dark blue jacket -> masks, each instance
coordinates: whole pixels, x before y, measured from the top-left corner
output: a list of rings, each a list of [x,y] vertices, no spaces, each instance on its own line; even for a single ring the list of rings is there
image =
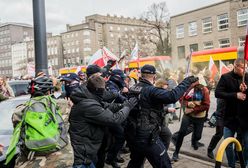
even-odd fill
[[[162,126],[163,114],[162,115],[164,105],[174,103],[178,101],[182,97],[185,92],[191,85],[190,81],[186,79],[181,82],[176,88],[170,91],[160,88],[155,87],[148,81],[144,79],[140,79],[139,83],[130,88],[130,93],[135,92],[132,90],[139,90],[136,88],[142,88],[140,92],[138,106],[131,111],[128,118],[128,123],[126,128],[127,138],[132,141],[133,137],[144,139],[149,138],[150,134],[156,129],[161,126]]]
[[[106,89],[110,92],[114,93],[116,96],[117,94],[117,96],[114,102],[117,103],[122,103],[126,100],[128,99],[126,97],[122,95],[122,91],[121,90],[117,84],[110,80],[108,81],[107,81],[106,85]]]

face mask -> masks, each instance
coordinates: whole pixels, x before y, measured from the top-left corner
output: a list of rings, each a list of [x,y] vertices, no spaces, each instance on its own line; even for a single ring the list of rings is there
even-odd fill
[[[95,95],[96,95],[101,98],[102,98],[105,90],[104,88],[99,88],[94,91]]]

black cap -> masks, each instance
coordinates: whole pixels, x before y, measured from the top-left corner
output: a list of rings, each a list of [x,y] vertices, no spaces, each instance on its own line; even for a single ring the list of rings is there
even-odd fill
[[[71,82],[77,80],[75,81],[80,81],[80,79],[78,75],[74,73],[70,73],[66,74],[62,76],[61,77],[61,81]]]
[[[156,74],[156,68],[152,65],[147,64],[145,65],[141,68],[141,73],[154,74]]]
[[[101,68],[97,65],[93,64],[94,65],[89,65],[86,70],[86,74],[88,78],[92,75],[96,73],[101,72]]]
[[[125,79],[126,77],[126,76],[122,70],[118,69],[114,69],[113,71],[112,69],[111,76],[118,75],[122,78]]]

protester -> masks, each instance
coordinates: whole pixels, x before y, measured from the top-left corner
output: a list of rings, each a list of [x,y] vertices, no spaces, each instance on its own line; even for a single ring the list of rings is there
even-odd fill
[[[248,101],[247,96],[248,92],[247,88],[248,80],[248,76],[245,72],[244,81],[243,83],[242,79],[244,72],[244,63],[247,68],[247,62],[242,58],[237,58],[234,63],[234,67],[233,71],[227,73],[221,76],[216,88],[215,93],[216,98],[224,99],[226,103],[226,107],[224,115],[224,137],[225,139],[229,137],[234,137],[235,133],[240,132],[243,142],[243,149],[244,149],[243,153],[246,165],[248,167],[248,125],[247,123],[248,119],[248,115],[247,111],[248,107]],[[228,145],[226,149],[226,153],[228,162],[228,166],[234,168],[236,161],[234,151],[232,145]]]
[[[109,131],[113,137],[113,143],[110,145],[107,156],[106,161],[107,164],[112,165],[113,168],[120,168],[120,167],[117,163],[117,161],[123,163],[125,160],[119,156],[117,159],[117,156],[119,152],[122,148],[124,144],[125,140],[124,133],[124,129],[122,125],[120,124],[118,125],[116,125],[108,127],[109,129]],[[128,92],[125,81],[126,77],[126,76],[123,71],[119,69],[116,69],[112,71],[108,81],[107,81],[106,85],[106,89],[110,92],[114,93],[114,94],[118,95],[114,101],[114,103],[123,103],[123,102],[128,99],[123,95],[123,92]]]
[[[165,113],[163,124],[161,127],[160,135],[159,135],[165,146],[168,151],[170,143],[172,135],[172,134],[169,128],[168,129],[169,122],[169,118],[168,114],[171,113],[175,113],[176,111],[176,109],[172,107],[169,107],[168,105],[163,107],[165,108],[163,109]],[[156,81],[155,86],[159,88],[166,89],[164,90],[168,89],[168,84],[166,80],[160,79]]]
[[[2,76],[0,76],[0,93],[3,97],[8,98],[15,97],[13,89],[10,87],[6,79]]]
[[[82,84],[86,82],[86,76],[84,72],[80,71],[79,71],[77,75],[79,76],[80,80],[80,84]]]
[[[29,93],[31,94],[31,98],[24,104],[17,106],[12,117],[12,120],[14,128],[13,135],[6,155],[7,155],[6,163],[11,162],[15,157],[16,152],[19,148],[20,152],[17,161],[17,167],[26,165],[27,167],[31,164],[36,165],[36,158],[39,156],[43,156],[46,161],[49,156],[49,160],[55,160],[53,161],[60,165],[68,166],[67,161],[63,160],[60,154],[55,157],[50,154],[59,150],[63,154],[63,150],[70,151],[69,149],[67,135],[67,130],[65,127],[64,122],[61,115],[60,110],[55,100],[51,97],[54,89],[53,83],[52,79],[45,76],[40,76],[31,81],[29,88]],[[51,167],[51,163],[46,165],[47,167]],[[50,118],[51,114],[54,118],[52,119]]]
[[[144,163],[144,159],[147,158],[150,163],[153,167],[162,167],[171,168],[170,159],[168,155],[165,147],[159,136],[160,132],[160,128],[163,124],[163,108],[164,104],[175,103],[184,93],[188,89],[192,83],[196,82],[199,79],[192,76],[186,79],[181,83],[173,90],[169,91],[159,88],[154,87],[153,85],[155,82],[156,74],[156,70],[154,66],[150,65],[144,65],[141,70],[141,77],[139,83],[130,88],[130,93],[137,94],[136,96],[139,97],[139,101],[138,105],[129,115],[127,124],[125,132],[126,132],[126,139],[131,152],[130,157],[131,159],[128,165],[128,168],[137,168],[142,167]]]
[[[208,109],[210,105],[209,91],[208,90],[204,85],[197,83],[199,84],[196,84],[186,92],[185,97],[184,95],[181,99],[182,107],[184,111],[184,115],[183,116],[181,126],[178,135],[175,148],[175,152],[173,154],[172,160],[174,161],[178,161],[179,157],[178,158],[179,152],[181,147],[188,128],[191,124],[193,125],[192,144],[191,144],[194,149],[197,150],[199,146],[198,145],[198,141],[201,139],[203,128],[206,112]]]
[[[213,151],[216,147],[221,138],[222,138],[223,134],[224,123],[223,122],[224,115],[226,104],[225,105],[225,100],[221,99],[217,99],[217,107],[215,112],[216,118],[216,132],[213,136],[209,144],[207,154],[209,158],[214,159],[214,156]]]
[[[80,84],[80,79],[77,74],[73,73],[70,73],[66,74],[61,77],[61,81],[64,81],[65,83],[66,98],[69,98],[73,90],[79,86]]]
[[[88,80],[86,85],[82,85],[73,91],[71,95],[71,99],[74,104],[71,110],[69,120],[70,123],[69,132],[74,153],[74,162],[73,167],[87,167],[94,168],[97,161],[97,153],[101,145],[104,134],[104,130],[105,126],[109,126],[122,123],[127,117],[130,111],[137,103],[137,98],[132,98],[123,102],[123,106],[119,104],[110,104],[103,102],[103,96],[105,88],[105,82],[103,78],[97,74],[95,74],[90,76]]]

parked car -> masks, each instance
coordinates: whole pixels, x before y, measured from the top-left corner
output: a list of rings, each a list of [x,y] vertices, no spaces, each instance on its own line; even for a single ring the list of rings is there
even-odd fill
[[[6,153],[8,149],[12,135],[13,130],[13,126],[11,118],[14,111],[16,107],[17,106],[26,102],[30,99],[30,95],[23,95],[25,96],[21,96],[5,100],[5,101],[0,102],[0,144],[3,144],[4,148],[3,155],[0,155],[0,168],[7,168],[12,167],[14,166],[9,166],[5,167],[4,164],[6,160]],[[73,152],[70,143],[68,145],[59,151],[49,154],[45,156],[35,156],[33,160],[31,161],[25,162],[25,168],[35,168],[33,167],[45,168],[49,167],[56,168],[62,168],[60,167],[67,168],[72,167],[73,161]],[[68,117],[68,114],[64,115],[62,115],[63,119]],[[66,124],[66,127],[68,127],[68,123],[67,119],[65,120]],[[15,167],[23,167],[23,165],[15,165]],[[15,160],[13,159],[11,164],[13,164]],[[17,155],[19,152],[19,150],[17,150]]]
[[[10,143],[10,138],[11,140],[13,130],[13,126],[11,118],[15,108],[19,105],[24,103],[29,100],[30,96],[31,95],[27,95],[25,96],[21,96],[3,101],[0,104],[0,144],[4,145],[3,146],[3,153],[0,157],[0,166],[1,168],[4,167],[5,160],[6,158],[6,154],[8,147]],[[18,149],[17,152],[18,154]],[[12,164],[11,162],[10,164]]]
[[[28,88],[30,81],[31,80],[12,80],[14,81],[9,81],[8,83],[11,87],[13,90],[16,97],[22,95],[27,95],[28,93]]]

